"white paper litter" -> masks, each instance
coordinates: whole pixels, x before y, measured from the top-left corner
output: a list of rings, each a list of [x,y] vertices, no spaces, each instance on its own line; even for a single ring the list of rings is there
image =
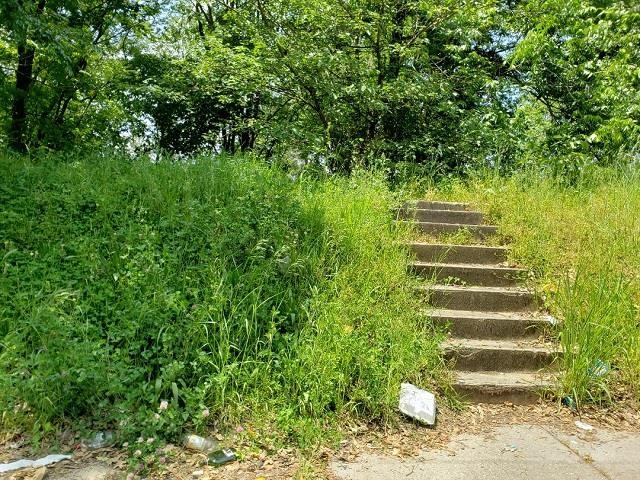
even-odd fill
[[[594,427],[593,426],[583,422],[579,421],[575,421],[574,424],[575,422],[576,427],[582,430],[587,431],[593,431],[594,429]]]
[[[558,326],[561,322],[555,317],[549,314],[546,314],[544,318],[553,326]]]
[[[399,409],[402,413],[428,425],[434,425],[436,416],[436,405],[435,396],[431,393],[420,389],[411,384],[403,383],[401,386],[400,394]]]
[[[59,462],[63,460],[71,459],[73,457],[70,455],[52,454],[37,460],[30,460],[24,459],[16,461],[11,463],[5,464],[0,464],[0,473],[8,472],[24,468],[37,468]]]

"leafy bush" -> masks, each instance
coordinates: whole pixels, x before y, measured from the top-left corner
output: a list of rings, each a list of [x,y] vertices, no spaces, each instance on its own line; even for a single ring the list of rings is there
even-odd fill
[[[215,418],[218,423],[249,404],[276,410],[287,429],[306,417],[311,423],[323,417],[353,412],[375,419],[389,418],[400,381],[426,379],[439,368],[436,337],[423,329],[406,271],[406,255],[398,244],[404,232],[392,222],[389,213],[394,201],[380,177],[360,174],[351,179],[293,181],[278,170],[247,158],[203,158],[180,164],[100,157],[29,160],[6,156],[0,159],[1,253],[3,274],[0,280],[0,399],[7,412],[27,412],[17,421],[41,431],[53,428],[63,419],[90,421],[94,429],[117,424],[125,438],[141,434],[175,439],[186,425],[200,429]],[[292,427],[287,433],[305,436]]]

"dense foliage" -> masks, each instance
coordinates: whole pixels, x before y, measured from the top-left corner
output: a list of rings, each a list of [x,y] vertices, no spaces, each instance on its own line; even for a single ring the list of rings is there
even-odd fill
[[[523,88],[527,95],[521,105],[520,117],[531,133],[525,136],[527,143],[521,151],[528,157],[525,161],[530,164],[540,162],[554,174],[573,181],[585,166],[596,164],[608,166],[636,162],[640,143],[640,48],[640,5],[634,1],[586,1],[567,1],[533,2],[525,11],[522,21],[531,26],[525,29],[526,34],[516,47],[510,61],[524,76]]]
[[[638,385],[638,232],[635,211],[640,208],[637,175],[620,180],[621,172],[633,172],[640,157],[640,4],[635,0],[121,0],[0,0],[0,150],[0,206],[0,407],[3,420],[43,432],[67,418],[88,420],[96,428],[118,425],[122,434],[174,438],[186,424],[195,428],[260,409],[285,432],[301,439],[347,411],[375,419],[388,419],[400,381],[440,382],[437,333],[424,331],[406,272],[406,255],[398,245],[404,233],[390,222],[394,198],[381,175],[401,186],[408,179],[451,181],[450,173],[491,172],[486,178],[451,191],[483,204],[503,222],[503,232],[514,241],[515,259],[533,267],[535,279],[565,323],[561,338],[567,352],[563,392],[581,400],[611,398],[612,374],[593,382],[592,362],[602,359],[626,387]],[[594,172],[617,172],[605,182],[584,185]],[[516,172],[512,181],[492,175]],[[362,174],[362,166],[384,174]]]
[[[3,0],[0,4],[0,83],[2,144],[21,150],[42,148],[64,149],[76,146],[117,147],[130,151],[159,150],[182,154],[206,150],[233,152],[252,150],[265,157],[288,162],[316,162],[336,171],[350,171],[356,164],[389,166],[392,176],[414,171],[442,173],[480,162],[507,169],[521,162],[538,164],[553,173],[571,176],[585,165],[632,161],[638,150],[640,6],[632,0],[521,0],[444,1],[424,0],[242,0],[211,2],[175,0],[171,2],[135,1]]]
[[[439,376],[438,336],[425,330],[406,270],[406,253],[397,245],[403,232],[388,215],[394,201],[381,178],[371,175],[320,182],[293,181],[276,168],[246,159],[207,159],[187,164],[82,157],[63,163],[54,159],[36,164],[14,157],[1,157],[0,162],[0,270],[0,401],[3,423],[34,428],[34,433],[46,432],[66,419],[90,421],[95,429],[116,426],[121,435],[175,439],[185,425],[198,428],[242,415],[253,422],[261,413],[279,423],[280,432],[309,440],[295,427],[298,420],[320,426],[343,414],[356,411],[372,419],[386,419],[393,410],[400,381],[428,382]],[[162,400],[169,402],[166,411],[158,410]]]
[[[623,404],[625,399],[640,399],[640,335],[638,330],[640,314],[640,225],[636,212],[640,210],[640,178],[636,170],[624,172],[617,168],[590,167],[574,187],[568,188],[554,180],[530,171],[507,178],[496,176],[477,176],[465,183],[454,181],[442,186],[438,193],[446,198],[465,199],[480,205],[500,224],[500,234],[511,240],[511,260],[531,268],[530,278],[552,314],[564,323],[557,333],[563,349],[563,371],[556,386],[559,399],[568,395],[579,403],[590,402]]]

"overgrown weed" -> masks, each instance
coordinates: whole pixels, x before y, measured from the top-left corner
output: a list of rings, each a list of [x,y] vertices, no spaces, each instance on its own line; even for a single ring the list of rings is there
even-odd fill
[[[144,436],[176,441],[185,429],[200,431],[241,422],[268,422],[278,433],[280,442],[293,442],[308,449],[333,436],[340,416],[349,415],[385,422],[393,419],[399,384],[404,380],[432,386],[440,381],[439,336],[425,326],[406,271],[407,255],[399,244],[408,234],[389,214],[396,201],[380,175],[358,172],[350,178],[293,181],[281,171],[249,158],[204,158],[182,163],[137,161],[103,156],[30,160],[7,156],[0,158],[1,251],[0,310],[0,396],[4,425],[31,431],[33,439],[52,434],[62,423],[73,422],[76,429],[97,430],[114,427],[122,440]]]
[[[570,184],[526,171],[507,178],[485,172],[470,179],[447,182],[445,190],[429,192],[431,196],[475,203],[499,224],[501,239],[511,245],[511,260],[532,269],[535,286],[546,300],[546,306],[564,322],[557,333],[564,350],[564,374],[559,387],[559,395],[573,395],[577,401],[611,402],[620,392],[614,388],[622,385],[624,390],[640,399],[640,335],[639,326],[640,284],[640,223],[637,213],[640,209],[640,177],[631,170],[607,169],[592,167]]]

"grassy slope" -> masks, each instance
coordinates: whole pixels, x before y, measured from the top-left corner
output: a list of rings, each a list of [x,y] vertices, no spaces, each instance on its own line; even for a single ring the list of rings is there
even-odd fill
[[[31,428],[36,435],[56,430],[62,421],[81,422],[92,430],[116,426],[123,438],[146,437],[174,439],[185,429],[204,429],[215,421],[219,426],[241,416],[245,422],[276,423],[281,436],[308,445],[343,415],[383,420],[392,419],[400,381],[433,383],[439,376],[438,337],[423,327],[406,272],[406,254],[396,244],[406,234],[390,220],[394,199],[381,179],[371,174],[356,175],[351,179],[291,181],[285,174],[249,159],[202,159],[190,165],[98,158],[52,159],[35,162],[4,156],[0,158],[0,390],[4,427]],[[168,409],[159,409],[162,400],[168,401]]]
[[[512,259],[534,270],[534,284],[546,298],[550,311],[565,322],[558,334],[566,353],[565,362],[566,373],[561,382],[561,394],[573,395],[580,400],[608,401],[616,396],[631,393],[637,399],[640,395],[640,219],[640,177],[624,176],[605,171],[596,171],[573,188],[564,187],[550,180],[524,175],[508,179],[488,177],[475,179],[466,183],[456,182],[446,184],[432,194],[441,198],[469,201],[477,205],[499,224],[501,234],[512,246]],[[595,374],[598,360],[613,369],[603,376]]]

